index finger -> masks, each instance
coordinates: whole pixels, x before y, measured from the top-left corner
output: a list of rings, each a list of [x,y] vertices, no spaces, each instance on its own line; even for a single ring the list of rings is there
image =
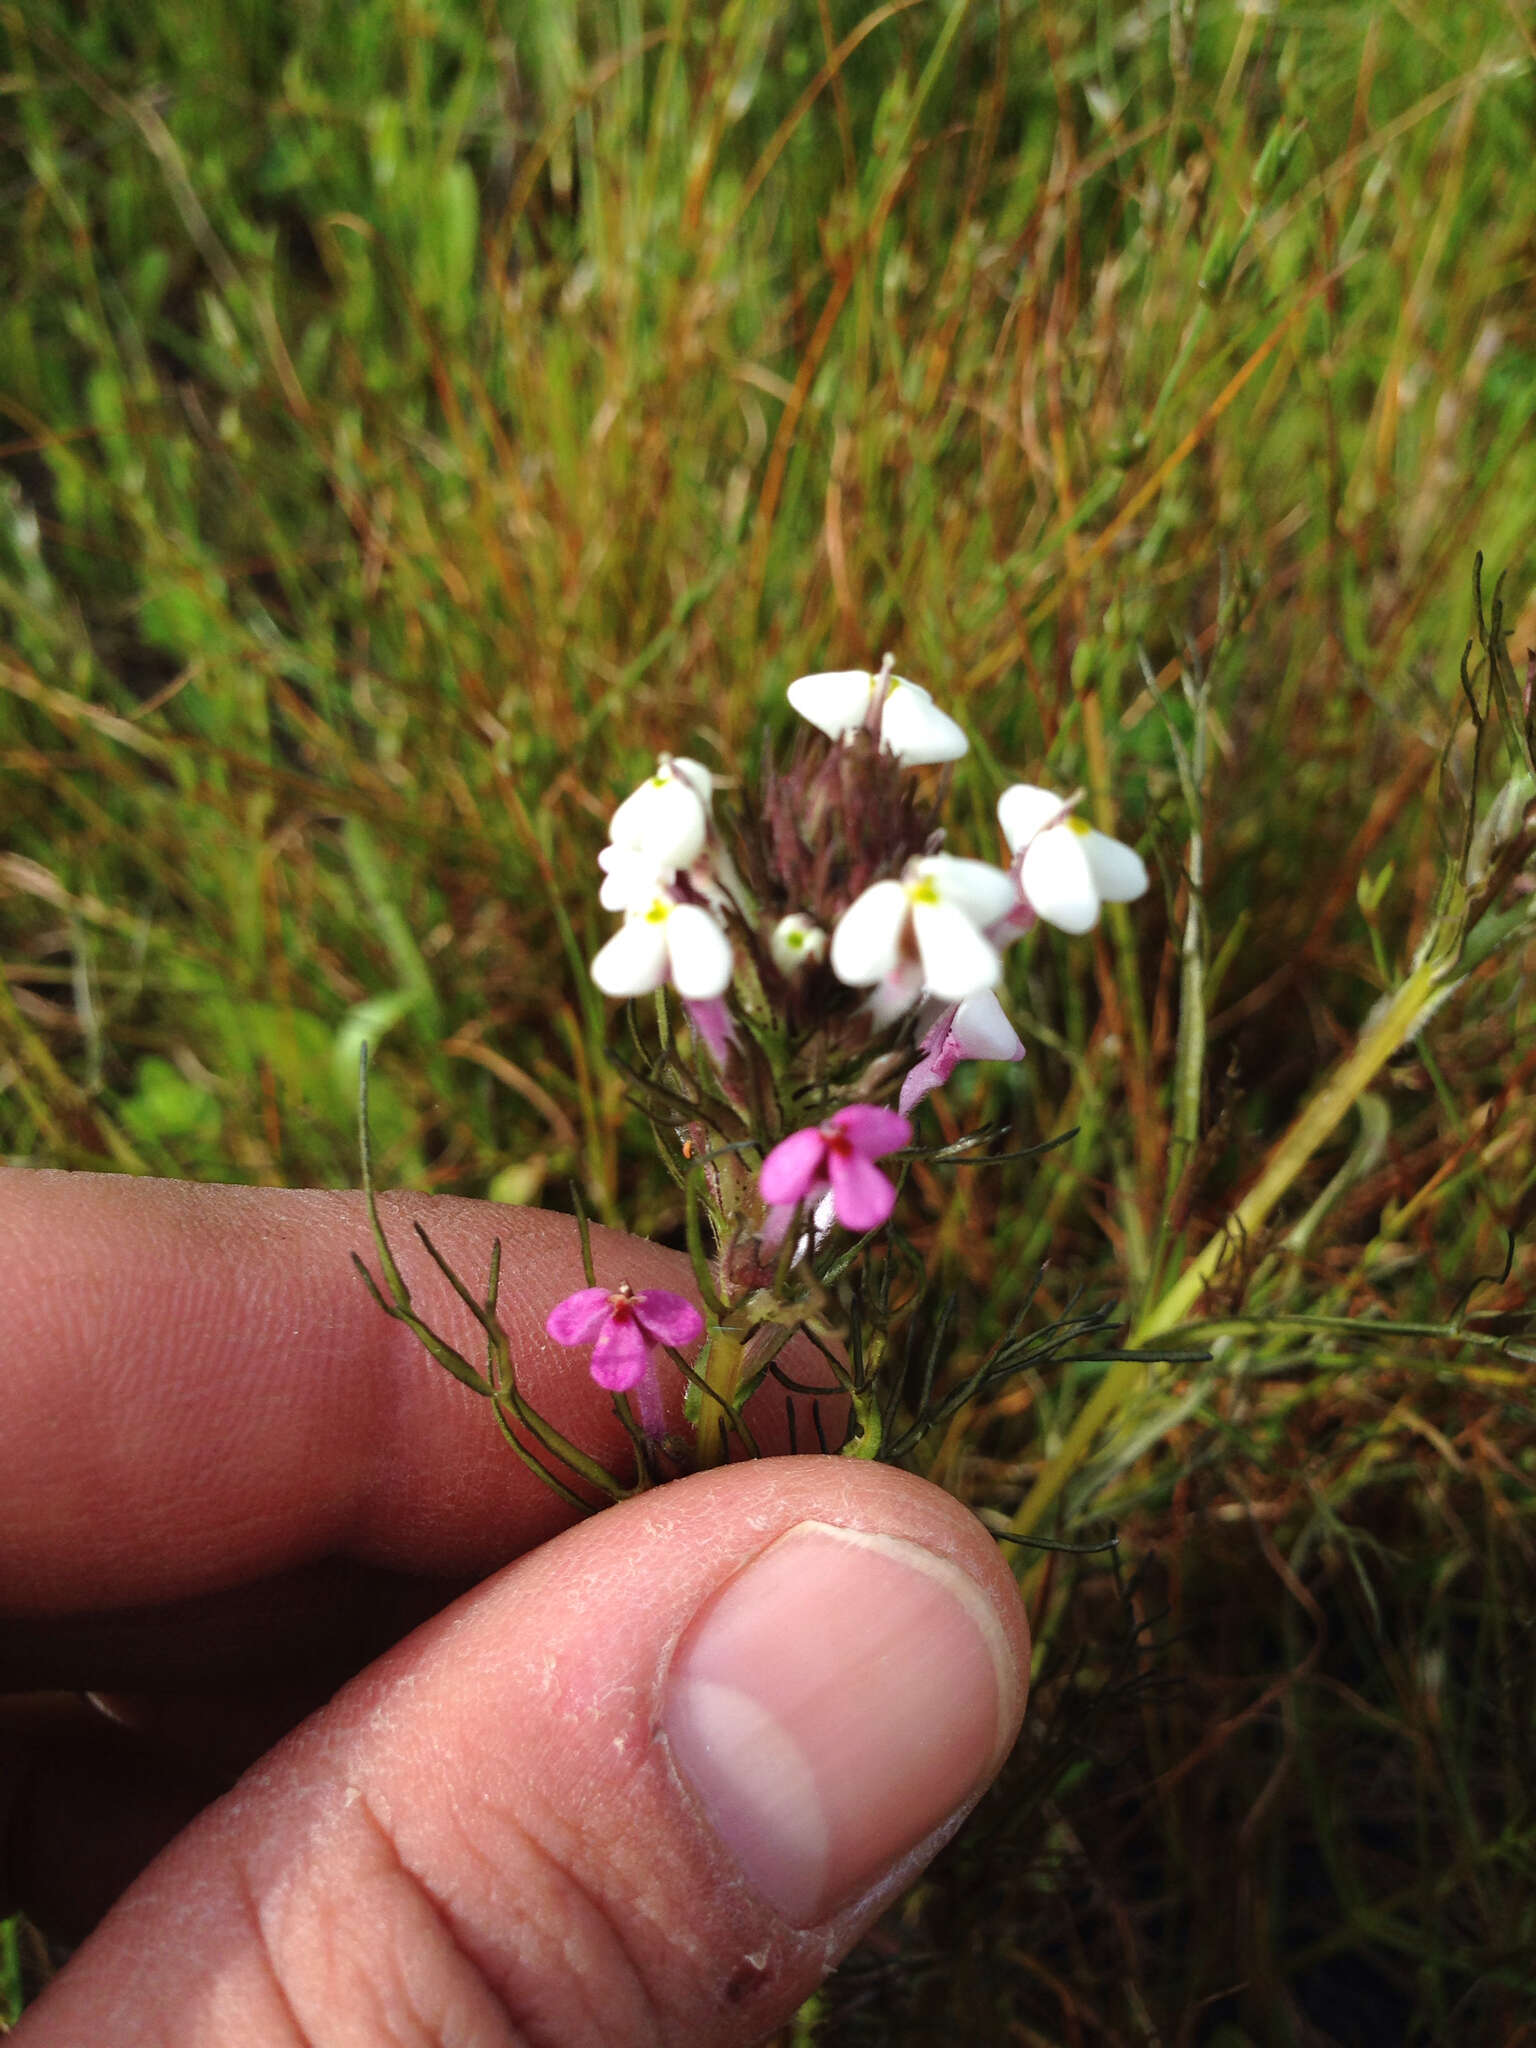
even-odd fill
[[[350,1265],[352,1252],[372,1253],[361,1194],[223,1187],[27,1169],[0,1170],[0,1400],[5,1420],[0,1516],[0,1613],[68,1613],[182,1598],[337,1554],[398,1570],[477,1576],[546,1538],[574,1516],[500,1441],[486,1403],[429,1360],[412,1333],[379,1311]],[[471,1290],[482,1294],[494,1238],[503,1242],[500,1312],[520,1386],[547,1420],[615,1471],[630,1453],[608,1396],[592,1383],[582,1354],[558,1347],[543,1332],[548,1309],[584,1281],[574,1218],[443,1197],[383,1196],[382,1221],[420,1314],[474,1362],[484,1339],[409,1227],[418,1220]],[[693,1291],[685,1260],[645,1241],[594,1227],[591,1240],[598,1282]],[[676,1374],[662,1373],[669,1404],[681,1405]]]

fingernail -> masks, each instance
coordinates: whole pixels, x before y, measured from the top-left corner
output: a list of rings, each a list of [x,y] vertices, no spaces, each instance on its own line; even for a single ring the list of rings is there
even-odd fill
[[[807,1522],[787,1532],[717,1593],[685,1634],[667,1681],[662,1724],[676,1764],[747,1877],[794,1926],[810,1927],[874,1883],[961,1807],[997,1767],[1015,1726],[1020,1680],[1003,1628],[979,1589],[951,1562],[908,1540]]]

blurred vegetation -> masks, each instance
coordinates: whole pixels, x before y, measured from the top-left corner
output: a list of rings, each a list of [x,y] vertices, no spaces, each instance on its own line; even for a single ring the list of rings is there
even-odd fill
[[[1162,889],[1085,946],[1038,937],[1012,963],[1024,1066],[963,1076],[936,1111],[947,1132],[1004,1116],[1019,1143],[1076,1133],[1037,1164],[917,1182],[967,1359],[1032,1298],[1043,1322],[1080,1296],[1142,1315],[1273,1158],[1293,1117],[1410,970],[1475,796],[1465,694],[1536,641],[1535,34],[1520,6],[1012,6],[944,0],[758,7],[219,0],[0,0],[0,1152],[16,1162],[310,1186],[353,1180],[355,1055],[370,1040],[380,1174],[404,1185],[560,1205],[573,1176],[603,1217],[674,1237],[675,1193],[601,1056],[608,1019],[582,968],[606,927],[591,880],[608,809],[666,744],[730,769],[785,723],[788,679],[893,651],[976,735],[956,793],[972,851],[993,853],[992,799],[1010,776],[1088,787],[1092,813],[1146,850]],[[1061,1473],[1047,1527],[1079,1541],[1117,1525],[1125,1558],[1049,1556],[1025,1576],[1041,1647],[1033,1723],[1003,1790],[799,2023],[800,2041],[1295,2044],[1516,2041],[1536,2007],[1536,1433],[1530,1332],[1536,1069],[1526,875],[1446,998],[1301,1162],[1283,1203],[1216,1275],[1188,1341],[1208,1362],[1161,1371]],[[1002,1524],[1057,1455],[1105,1368],[1080,1364],[957,1416],[927,1469]],[[1519,761],[1507,714],[1481,747],[1482,810]],[[1469,595],[1474,551],[1489,563],[1482,647]]]

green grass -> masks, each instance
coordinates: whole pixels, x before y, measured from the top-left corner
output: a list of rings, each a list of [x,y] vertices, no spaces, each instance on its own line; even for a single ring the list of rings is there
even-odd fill
[[[1471,745],[1458,677],[1475,549],[1501,573],[1517,666],[1536,637],[1536,186],[1528,172],[1536,45],[1518,7],[1048,7],[496,7],[15,0],[1,7],[0,512],[0,1149],[13,1160],[313,1186],[354,1180],[353,1069],[368,1036],[380,1175],[401,1184],[558,1205],[574,1176],[600,1216],[675,1237],[677,1197],[602,1060],[605,1015],[579,970],[606,925],[589,879],[607,810],[661,744],[728,766],[785,723],[789,678],[894,651],[978,736],[956,803],[976,851],[1007,776],[1077,785],[1155,861],[1162,888],[1092,945],[1035,942],[1013,969],[1029,1059],[984,1091],[948,1090],[950,1127],[1006,1113],[1025,1143],[1076,1129],[1041,1165],[922,1183],[932,1261],[973,1334],[955,1370],[1037,1289],[1042,1323],[1081,1290],[1143,1319],[1273,1159],[1298,1111],[1409,970],[1462,816]],[[1127,1560],[1051,1558],[1028,1579],[1042,1646],[1036,1712],[1009,1785],[822,2001],[818,2039],[1207,2043],[1513,2040],[1536,2002],[1532,1346],[1532,951],[1517,939],[1474,969],[1309,1155],[1180,1341],[1211,1356],[1128,1388],[1115,1426],[1060,1462],[1103,1365],[1040,1376],[955,1424],[931,1470],[1000,1521],[1054,1470],[1049,1529],[1081,1539],[1115,1520]],[[1190,934],[1192,829],[1204,874]]]

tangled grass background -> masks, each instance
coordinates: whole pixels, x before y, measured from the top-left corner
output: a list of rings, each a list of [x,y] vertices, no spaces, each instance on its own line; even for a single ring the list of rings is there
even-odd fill
[[[1410,966],[1460,843],[1475,761],[1461,655],[1480,706],[1505,642],[1517,681],[1536,633],[1536,183],[1529,175],[1536,41],[1519,5],[1019,5],[913,0],[863,6],[359,0],[289,10],[234,0],[12,0],[0,14],[0,1147],[11,1161],[306,1186],[353,1181],[356,1050],[369,1039],[380,1178],[507,1201],[567,1203],[675,1239],[679,1198],[601,1053],[608,1017],[582,969],[606,929],[589,878],[608,812],[666,744],[717,762],[747,757],[792,675],[897,655],[980,738],[954,797],[969,845],[990,846],[995,790],[1015,776],[1088,790],[1092,815],[1136,839],[1158,870],[1149,901],[1074,947],[1041,932],[1013,963],[1026,1062],[954,1086],[953,1133],[996,1116],[1023,1146],[1073,1134],[1043,1161],[924,1182],[919,1240],[953,1301],[957,1377],[1017,1314],[1142,1313],[1232,1213]],[[1042,1529],[1078,1543],[1118,1528],[1121,1554],[1047,1555],[1026,1578],[1041,1647],[1031,1728],[1000,1791],[797,2025],[800,2042],[1257,2043],[1517,2042],[1536,2011],[1536,1429],[1530,1313],[1536,1145],[1531,935],[1518,918],[1302,1160],[1262,1229],[1228,1248],[1191,1320],[1204,1363],[1159,1369],[1059,1477]],[[1000,1520],[1049,1472],[1107,1368],[1044,1351],[1018,1386],[955,1414],[923,1469]],[[13,2008],[47,1934],[8,1922],[0,1957]],[[1479,753],[1485,804],[1515,753],[1496,714]],[[1481,647],[1469,589],[1475,550],[1488,562]]]

